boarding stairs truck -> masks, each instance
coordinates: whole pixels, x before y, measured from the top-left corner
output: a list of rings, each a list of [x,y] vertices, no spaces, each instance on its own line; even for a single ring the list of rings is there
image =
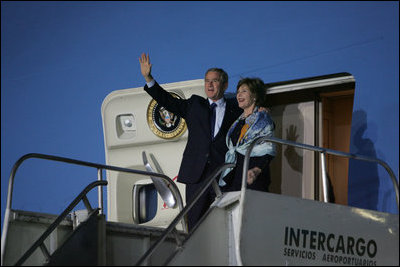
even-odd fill
[[[274,142],[278,146],[289,146],[313,152],[320,165],[318,178],[323,197],[317,200],[282,194],[261,192],[247,189],[244,182],[241,191],[221,193],[216,181],[220,173],[233,164],[222,165],[206,180],[205,185],[195,196],[194,202],[211,186],[217,195],[214,203],[194,228],[189,233],[186,224],[186,213],[194,205],[185,201],[185,185],[175,182],[187,138],[187,133],[185,121],[161,107],[144,92],[143,88],[115,90],[104,99],[101,109],[103,124],[106,164],[101,164],[56,156],[33,153],[24,155],[15,163],[10,176],[1,243],[1,265],[227,265],[394,265],[399,266],[399,215],[329,202],[329,181],[326,172],[326,156],[330,155],[364,161],[374,162],[384,167],[392,181],[398,204],[398,186],[396,178],[390,167],[381,160],[273,137],[258,138],[246,152],[243,176],[245,182],[250,152],[256,143],[264,141]],[[92,168],[98,178],[86,186],[70,203],[61,214],[48,214],[12,208],[14,177],[20,165],[32,158],[47,161],[53,161]],[[202,79],[161,85],[177,98],[188,98],[193,94],[204,95],[204,85]],[[90,203],[87,194],[92,190],[98,190],[98,204]],[[103,188],[107,188],[107,210],[103,205]],[[86,210],[76,210],[77,203],[84,203]],[[321,79],[327,81],[327,77]]]

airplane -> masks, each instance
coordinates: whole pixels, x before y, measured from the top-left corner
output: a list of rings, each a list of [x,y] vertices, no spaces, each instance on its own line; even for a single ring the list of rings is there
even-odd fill
[[[399,266],[399,143],[399,118],[398,4],[376,2],[334,6],[317,5],[313,13],[299,13],[295,6],[288,5],[288,16],[276,15],[262,34],[274,33],[271,42],[276,50],[266,51],[265,55],[289,51],[292,56],[273,61],[267,56],[254,54],[250,42],[239,35],[234,40],[244,39],[244,49],[259,63],[249,70],[244,69],[229,78],[256,74],[264,80],[270,113],[276,125],[274,138],[256,140],[272,142],[277,145],[277,154],[270,164],[272,181],[268,193],[249,190],[244,182],[241,191],[222,193],[215,184],[216,177],[230,165],[223,165],[207,178],[205,185],[214,189],[217,197],[211,207],[192,230],[187,230],[186,215],[192,204],[185,201],[185,185],[176,181],[188,134],[185,121],[158,104],[141,87],[120,89],[112,88],[101,104],[105,159],[105,164],[52,155],[33,153],[21,155],[10,172],[1,243],[1,265],[266,265],[388,265]],[[58,215],[14,208],[13,203],[15,173],[31,158],[48,162],[58,162],[67,166],[76,165],[97,171],[97,178],[82,189]],[[204,78],[200,75],[195,79],[169,80],[161,86],[176,97],[186,99],[194,94],[204,96]],[[321,21],[323,9],[328,7],[333,16]],[[98,195],[95,202],[87,195],[97,191]],[[264,49],[264,43],[256,43],[260,48]],[[243,179],[247,176],[245,163]],[[205,187],[194,198],[204,193]],[[276,9],[270,5],[270,14]],[[285,49],[279,50],[281,44],[285,44]],[[294,18],[289,14],[301,14]],[[312,18],[299,23],[305,17]],[[84,209],[77,208],[83,203]]]
[[[265,84],[270,114],[276,124],[275,136],[266,140],[277,144],[277,154],[271,164],[271,181],[269,193],[250,190],[243,186],[241,191],[221,193],[215,185],[215,178],[228,166],[221,166],[207,181],[207,186],[213,186],[217,199],[193,230],[188,232],[185,215],[191,207],[185,200],[185,185],[176,181],[183,152],[188,136],[186,122],[157,103],[141,87],[116,90],[107,95],[101,106],[106,161],[105,165],[34,153],[25,155],[15,164],[10,179],[8,203],[2,234],[2,265],[58,265],[306,265],[399,265],[398,179],[389,165],[383,160],[361,153],[353,153],[350,147],[367,146],[361,135],[365,128],[366,111],[356,109],[357,77],[347,71]],[[11,209],[13,175],[24,160],[33,157],[98,168],[98,180],[88,185],[62,214],[54,215]],[[379,188],[364,191],[375,184],[377,178],[392,186],[390,202],[395,213],[363,206],[364,201],[353,196],[379,199],[382,193]],[[205,97],[203,79],[162,84],[174,97],[186,99],[195,94]],[[98,208],[93,208],[85,196],[87,192],[95,188],[99,191]],[[85,203],[86,210],[72,210],[80,200]],[[107,210],[103,203],[103,188],[107,188]],[[359,185],[361,173],[366,179],[365,186]],[[386,175],[379,175],[378,166],[387,171]],[[107,179],[102,178],[104,169]],[[225,97],[234,97],[231,93]]]

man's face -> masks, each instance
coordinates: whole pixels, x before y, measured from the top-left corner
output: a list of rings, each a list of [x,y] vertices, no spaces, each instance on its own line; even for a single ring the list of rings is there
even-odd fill
[[[223,94],[227,87],[227,84],[223,85],[220,81],[220,76],[218,72],[211,71],[206,74],[205,81],[205,92],[208,98],[212,99],[210,100],[216,101],[222,98]]]

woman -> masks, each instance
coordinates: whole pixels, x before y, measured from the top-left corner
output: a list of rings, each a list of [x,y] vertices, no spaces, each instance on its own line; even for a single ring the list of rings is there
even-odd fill
[[[244,158],[247,150],[251,143],[257,138],[261,136],[273,137],[273,132],[275,127],[274,123],[265,109],[260,109],[264,104],[266,96],[264,86],[264,82],[258,78],[242,78],[237,85],[237,93],[236,97],[240,108],[243,109],[242,115],[233,123],[226,136],[226,142],[229,149],[225,157],[225,163],[237,163],[234,168],[228,169],[223,172],[219,180],[219,184],[223,192],[233,191],[237,191],[241,189]],[[254,146],[250,157],[247,184],[247,188],[267,192],[270,182],[269,164],[275,155],[275,146],[273,143],[264,141]]]

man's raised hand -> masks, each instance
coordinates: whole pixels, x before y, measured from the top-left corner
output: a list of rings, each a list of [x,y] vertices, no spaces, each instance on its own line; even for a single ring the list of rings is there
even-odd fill
[[[141,72],[147,83],[153,80],[153,78],[151,75],[151,70],[152,64],[150,63],[150,59],[148,54],[142,53],[139,59],[140,64]]]

